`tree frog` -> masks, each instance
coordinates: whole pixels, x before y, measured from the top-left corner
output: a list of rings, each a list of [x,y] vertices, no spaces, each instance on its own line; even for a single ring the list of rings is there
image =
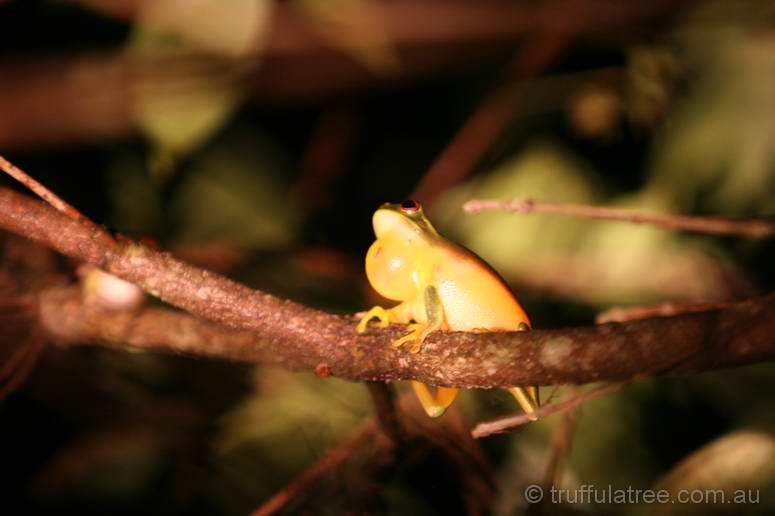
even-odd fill
[[[365,263],[366,274],[371,285],[380,295],[401,303],[389,309],[378,306],[372,307],[360,320],[356,330],[363,333],[372,319],[378,319],[378,326],[382,328],[391,323],[409,323],[409,333],[391,343],[397,348],[410,343],[412,353],[420,353],[424,339],[434,330],[471,331],[524,331],[532,328],[528,316],[504,281],[493,268],[473,252],[441,236],[426,217],[419,202],[410,200],[399,204],[384,203],[373,215],[373,226],[376,239],[367,252]],[[441,417],[459,393],[457,388],[438,387],[434,395],[425,384],[413,380],[412,387],[429,417]],[[514,387],[508,389],[531,419],[537,419],[534,414],[539,405],[538,391],[536,387]]]

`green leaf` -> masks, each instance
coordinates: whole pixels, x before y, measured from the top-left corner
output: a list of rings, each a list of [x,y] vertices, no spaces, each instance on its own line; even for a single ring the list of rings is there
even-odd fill
[[[174,165],[175,159],[196,149],[225,123],[244,98],[247,91],[245,73],[256,66],[259,50],[269,25],[272,3],[267,0],[201,0],[183,3],[170,0],[143,3],[143,7],[127,50],[130,58],[137,61],[135,80],[131,82],[133,103],[132,110],[136,122],[156,147],[156,163],[162,172]]]

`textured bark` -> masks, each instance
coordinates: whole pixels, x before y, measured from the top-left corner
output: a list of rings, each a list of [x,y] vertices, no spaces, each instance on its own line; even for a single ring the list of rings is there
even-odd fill
[[[405,331],[399,326],[356,334],[354,318],[325,313],[245,287],[220,275],[188,265],[165,253],[157,252],[127,240],[106,238],[100,229],[75,221],[37,201],[6,189],[0,189],[0,226],[51,247],[71,257],[94,264],[137,285],[170,304],[186,310],[197,317],[166,309],[148,308],[133,314],[99,311],[83,303],[74,289],[50,290],[40,296],[40,315],[45,329],[62,343],[105,343],[246,362],[274,363],[290,369],[314,369],[352,380],[389,380],[414,379],[437,385],[476,387],[570,383],[624,379],[669,369],[687,372],[732,366],[775,358],[775,294],[732,304],[725,308],[668,317],[569,329],[492,333],[436,332],[429,336],[420,354],[392,348],[389,343]]]
[[[621,380],[640,375],[666,371],[693,372],[745,364],[775,358],[775,312],[773,295],[734,304],[725,309],[661,318],[570,329],[493,333],[437,332],[429,337],[421,353],[415,354],[393,348],[388,344],[403,332],[400,326],[358,335],[350,318],[324,314],[304,322],[293,309],[288,319],[282,319],[283,310],[277,313],[273,330],[255,332],[233,329],[170,309],[147,308],[136,313],[108,312],[84,304],[77,288],[63,288],[48,291],[40,299],[41,318],[46,331],[62,345],[98,344],[208,357],[244,362],[274,364],[295,370],[325,369],[329,374],[353,380],[397,380],[416,379],[431,384],[464,387],[500,387],[514,385],[581,383],[603,380]]]

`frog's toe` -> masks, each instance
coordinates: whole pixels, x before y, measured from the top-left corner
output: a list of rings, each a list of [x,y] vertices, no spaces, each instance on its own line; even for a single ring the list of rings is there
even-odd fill
[[[392,346],[398,348],[408,342],[417,341],[412,348],[412,352],[416,347],[421,346],[421,342],[425,325],[417,323],[413,323],[408,325],[409,333],[393,341]]]
[[[413,345],[410,350],[410,353],[414,353],[415,354],[420,352],[427,333],[425,333],[416,339],[414,344]]]
[[[370,320],[377,319],[377,324],[375,325],[379,328],[384,328],[388,326],[390,322],[390,314],[387,310],[379,306],[376,306],[363,314],[355,330],[359,333],[365,332],[368,327]]]
[[[436,405],[429,407],[425,410],[430,418],[437,418],[443,416],[446,411],[446,407]]]

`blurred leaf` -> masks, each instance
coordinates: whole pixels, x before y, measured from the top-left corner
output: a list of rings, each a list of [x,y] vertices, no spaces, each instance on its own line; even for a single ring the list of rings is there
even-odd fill
[[[775,20],[775,10],[767,2],[711,2],[704,4],[688,21],[678,40],[688,68],[696,70],[700,76],[696,86],[682,102],[662,132],[654,161],[654,176],[650,187],[672,192],[672,197],[682,210],[693,209],[700,193],[707,195],[706,210],[727,215],[761,214],[775,210],[775,201],[770,193],[775,189],[775,105],[771,92],[775,91],[775,34],[755,29]]]
[[[144,74],[135,82],[133,114],[140,127],[157,148],[157,164],[168,164],[176,158],[185,155],[198,147],[222,126],[242,99],[244,86],[239,81],[238,72],[218,67],[204,65],[180,71],[174,68],[167,70],[157,69],[155,73]]]
[[[183,2],[176,0],[154,0],[141,3],[140,12],[136,23],[142,32],[150,32],[166,37],[174,37],[190,50],[202,50],[228,57],[240,57],[257,50],[266,35],[273,12],[274,2],[267,0],[187,0]]]
[[[268,495],[305,467],[319,458],[332,446],[349,436],[371,410],[371,402],[366,388],[361,384],[332,378],[322,379],[310,374],[291,373],[277,368],[256,369],[257,393],[243,402],[220,420],[221,433],[215,445],[219,461],[231,471],[232,483],[251,482],[251,495]],[[257,480],[254,475],[271,472],[271,476]]]
[[[246,135],[233,136],[202,155],[193,165],[182,180],[172,200],[171,213],[176,229],[176,238],[181,241],[229,241],[246,246],[265,249],[286,246],[294,239],[299,213],[287,192],[287,188],[277,177],[282,166],[268,145],[261,142],[258,137],[251,133]]]
[[[221,422],[222,431],[217,447],[220,453],[228,453],[245,444],[254,444],[263,441],[267,444],[274,443],[276,439],[296,441],[298,446],[282,447],[271,446],[264,450],[267,454],[286,459],[290,456],[297,456],[302,462],[333,444],[348,436],[351,429],[371,412],[371,402],[365,386],[331,377],[322,379],[310,374],[291,373],[278,368],[262,368],[256,370],[257,393],[225,416]],[[298,447],[300,438],[307,443]]]
[[[750,288],[747,280],[722,254],[715,244],[689,240],[686,235],[652,226],[639,226],[631,224],[597,221],[588,223],[581,255],[597,264],[596,269],[599,275],[600,289],[591,293],[590,299],[600,302],[635,303],[645,303],[668,299],[730,299]],[[668,195],[649,190],[632,195],[625,195],[613,200],[610,205],[638,211],[661,213],[675,212],[666,199]]]
[[[628,110],[630,117],[636,124],[647,127],[652,128],[665,117],[675,94],[675,84],[680,66],[677,57],[666,48],[656,47],[639,47],[629,52],[627,68],[629,93],[628,98]]]
[[[372,70],[381,73],[392,73],[400,67],[400,59],[393,44],[378,2],[374,0],[294,0],[294,5],[313,21],[315,27],[332,41]]]
[[[766,506],[759,506],[760,498],[757,493],[762,488],[775,485],[775,438],[774,434],[753,430],[738,430],[713,441],[688,456],[677,465],[657,483],[656,489],[666,489],[675,495],[682,490],[707,493],[708,503],[673,504],[661,504],[655,512],[653,507],[649,508],[649,514],[706,514],[710,512],[718,514],[739,514],[754,511],[759,514],[766,512]],[[733,504],[728,501],[733,499],[742,490],[750,501],[758,500],[749,507],[744,504]],[[723,491],[725,503],[719,500]],[[717,502],[713,503],[715,495]]]
[[[174,160],[198,147],[226,121],[244,97],[246,90],[244,75],[248,67],[254,67],[257,60],[259,45],[267,32],[273,3],[267,0],[199,0],[181,3],[174,0],[143,2],[143,8],[128,47],[128,53],[145,63],[133,85],[133,114],[138,124],[156,146],[155,164],[160,173],[167,173],[174,164]],[[202,51],[216,54],[208,60],[201,56]]]

